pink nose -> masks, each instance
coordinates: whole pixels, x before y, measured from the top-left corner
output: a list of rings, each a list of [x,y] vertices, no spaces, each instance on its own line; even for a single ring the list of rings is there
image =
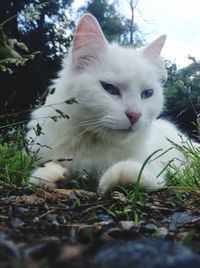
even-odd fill
[[[133,112],[126,112],[126,114],[132,125],[136,123],[139,119],[141,115],[141,113]]]

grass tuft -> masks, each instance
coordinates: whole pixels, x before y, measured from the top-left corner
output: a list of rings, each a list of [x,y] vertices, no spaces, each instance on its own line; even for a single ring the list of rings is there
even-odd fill
[[[17,186],[30,186],[28,179],[31,172],[33,170],[34,164],[37,158],[37,154],[31,155],[27,153],[28,147],[27,142],[25,138],[25,132],[23,128],[18,128],[8,131],[6,136],[1,133],[0,140],[1,141],[0,148],[0,181],[6,184]]]
[[[184,140],[182,145],[181,146],[173,142],[173,146],[184,156],[185,160],[186,161],[181,161],[181,165],[179,166],[175,165],[173,161],[172,162],[171,161],[169,166],[170,168],[168,172],[167,181],[167,186],[171,187],[176,186],[174,187],[187,188],[198,189],[200,186],[200,147],[193,143],[192,140],[189,139],[185,141]]]

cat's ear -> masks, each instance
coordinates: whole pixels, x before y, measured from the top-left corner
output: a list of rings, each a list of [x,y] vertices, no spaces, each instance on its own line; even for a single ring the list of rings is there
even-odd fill
[[[98,55],[100,51],[104,50],[107,46],[108,44],[101,29],[99,24],[95,18],[90,14],[85,14],[80,20],[77,26],[74,36],[72,46],[72,50],[73,64],[75,65],[76,69],[82,69],[89,64],[90,64],[90,62],[98,59]]]
[[[160,54],[164,45],[166,41],[166,35],[163,35],[161,36],[155,40],[146,47],[144,48],[142,52],[145,57],[149,59],[152,63],[156,63],[160,56]]]
[[[161,80],[164,81],[168,80],[167,79],[167,73],[164,62],[161,58],[160,55],[163,47],[166,41],[166,35],[163,35],[161,36],[155,40],[142,50],[142,53],[149,61],[157,66],[159,75]]]

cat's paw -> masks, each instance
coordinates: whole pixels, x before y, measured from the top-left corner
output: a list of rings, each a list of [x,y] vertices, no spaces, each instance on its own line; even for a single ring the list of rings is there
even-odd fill
[[[30,182],[43,188],[49,189],[53,189],[55,188],[57,183],[63,180],[69,176],[69,172],[68,170],[57,163],[51,162],[46,162],[43,167],[38,167],[32,174],[30,178]]]
[[[136,183],[138,178],[139,173],[142,165],[139,163],[132,161],[123,161],[125,162],[120,162],[114,165],[106,171],[103,175],[100,180],[99,187],[99,192],[104,193],[109,189],[115,186],[120,185],[124,186]],[[159,188],[160,186],[156,178],[148,169],[144,169],[141,176],[140,182],[143,187],[151,189]]]

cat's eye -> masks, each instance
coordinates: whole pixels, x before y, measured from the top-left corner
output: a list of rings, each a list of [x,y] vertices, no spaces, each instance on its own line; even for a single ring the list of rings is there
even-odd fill
[[[146,99],[146,98],[150,98],[153,94],[153,89],[145,89],[147,90],[143,90],[141,93],[141,98]]]
[[[100,81],[100,82],[102,86],[108,93],[112,95],[116,95],[120,96],[120,92],[118,88],[115,86],[109,83],[103,82],[105,81]]]

